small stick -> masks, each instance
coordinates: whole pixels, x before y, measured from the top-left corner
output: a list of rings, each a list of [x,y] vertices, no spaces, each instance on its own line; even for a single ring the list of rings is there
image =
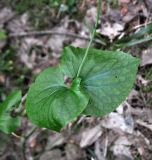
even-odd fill
[[[17,34],[18,33],[12,33],[8,35],[8,38],[22,38],[34,36],[46,36],[51,35],[62,36],[66,36],[80,39],[88,41],[90,41],[90,38],[87,36],[83,36],[72,33],[68,32],[70,33],[64,33],[58,32],[47,30],[45,31],[39,31],[25,32]],[[100,40],[97,39],[93,40],[94,42],[105,46],[106,45],[105,42],[104,42]]]

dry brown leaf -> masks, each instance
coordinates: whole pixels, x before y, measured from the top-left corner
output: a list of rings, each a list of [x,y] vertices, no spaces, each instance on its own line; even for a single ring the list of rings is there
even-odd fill
[[[109,38],[112,42],[113,40],[116,36],[120,35],[124,28],[124,25],[123,24],[115,23],[112,24],[108,22],[107,22],[103,24],[101,29],[97,29],[97,32],[105,36],[109,37]]]
[[[54,149],[54,150],[46,152],[45,151],[43,155],[42,153],[42,157],[41,155],[40,160],[64,160],[62,158],[62,154],[61,150],[57,149]]]
[[[151,64],[152,64],[152,47],[149,48],[143,51],[142,56],[141,66],[145,66]]]
[[[97,12],[97,8],[96,7],[92,7],[88,10],[87,11],[85,18],[86,23],[92,26],[93,27],[96,21]]]
[[[129,146],[130,147],[132,143],[128,141],[128,139],[124,136],[120,136],[115,142],[113,146],[112,145],[111,149],[113,152],[115,156],[117,156],[122,155],[127,157],[131,159],[130,160],[134,159],[133,158],[131,154],[130,150]]]
[[[102,143],[101,145],[98,140],[97,142],[96,140],[95,147],[95,153],[96,155],[99,160],[107,160],[105,159],[106,155],[105,157],[104,154],[101,148]],[[107,150],[107,149],[104,145],[104,149]]]
[[[4,23],[5,23],[9,20],[14,16],[15,16],[15,13],[9,8],[4,8],[0,10],[0,27],[3,27]]]
[[[65,139],[61,134],[57,133],[56,133],[53,135],[49,136],[48,141],[46,148],[48,150],[52,149],[52,148],[60,146],[64,144],[65,143]]]
[[[102,131],[100,126],[96,126],[96,127],[89,129],[88,129],[83,132],[82,133],[81,141],[80,142],[80,146],[83,148],[92,144],[102,135]]]
[[[84,151],[78,146],[74,144],[67,144],[65,148],[66,156],[66,160],[86,160],[86,155]]]
[[[121,115],[117,113],[111,112],[113,113],[111,113],[101,121],[101,126],[106,127],[104,128],[112,129],[118,131],[120,131],[128,133],[133,133],[133,126],[126,123],[125,118]]]

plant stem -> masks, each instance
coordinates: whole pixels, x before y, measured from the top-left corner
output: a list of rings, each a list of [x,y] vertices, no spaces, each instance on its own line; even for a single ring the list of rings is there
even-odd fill
[[[84,56],[82,61],[78,70],[77,77],[76,75],[77,79],[79,77],[83,66],[88,55],[89,51],[89,50],[91,47],[93,40],[95,36],[96,31],[99,19],[101,10],[101,0],[98,0],[98,8],[96,22],[95,26],[93,30],[91,39],[89,43]]]
[[[66,36],[74,38],[82,39],[83,40],[90,41],[90,38],[88,36],[84,36],[78,35],[72,32],[63,33],[59,32],[57,32],[49,30],[46,30],[42,31],[36,31],[26,32],[16,33],[10,34],[6,37],[10,39],[13,38],[24,38],[34,36],[38,37],[43,36],[48,36],[52,35],[59,36]],[[100,44],[104,46],[106,46],[106,43],[104,41],[96,39],[94,39],[93,42]]]

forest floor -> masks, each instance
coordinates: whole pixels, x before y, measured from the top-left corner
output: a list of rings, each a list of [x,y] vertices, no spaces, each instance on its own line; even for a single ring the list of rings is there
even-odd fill
[[[14,134],[8,136],[0,131],[0,160],[152,160],[152,46],[152,42],[149,38],[152,34],[152,0],[122,0],[108,1],[102,1],[102,12],[97,30],[97,34],[93,45],[96,48],[110,50],[119,49],[140,58],[141,62],[138,71],[135,84],[128,98],[112,113],[104,117],[82,116],[69,124],[59,133],[54,132],[50,130],[38,128],[29,122],[25,115],[22,119],[22,124]],[[58,64],[64,47],[68,45],[72,45],[78,47],[87,47],[90,37],[90,32],[95,23],[97,12],[97,1],[95,0],[72,1],[66,4],[64,0],[62,5],[56,2],[53,6],[44,5],[38,6],[30,5],[31,1],[26,4],[22,2],[18,3],[9,1],[1,0],[0,3],[0,102],[4,100],[9,93],[14,89],[21,89],[24,98],[30,85],[34,80],[37,74],[49,66],[54,66]],[[24,106],[24,99],[23,100],[23,108]]]

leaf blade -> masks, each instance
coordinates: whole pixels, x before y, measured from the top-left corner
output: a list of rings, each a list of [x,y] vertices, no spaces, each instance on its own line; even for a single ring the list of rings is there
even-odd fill
[[[88,101],[87,97],[83,94],[79,88],[79,86],[75,89],[74,90],[66,87],[64,83],[64,79],[63,75],[60,71],[59,68],[52,67],[52,68],[47,69],[40,74],[33,85],[31,86],[29,91],[28,94],[26,102],[26,108],[28,115],[29,119],[34,123],[41,127],[52,129],[56,131],[60,131],[67,123],[75,118],[82,113],[86,106],[88,102]],[[35,99],[33,98],[36,97]]]
[[[121,52],[103,51],[94,49],[90,49],[86,62],[83,67],[81,74],[80,73],[80,78],[82,78],[82,85],[84,90],[91,100],[89,104],[84,112],[85,114],[94,115],[98,116],[107,114],[113,111],[121,102],[125,100],[131,89],[132,88],[139,63],[139,60],[135,58],[128,54]],[[70,50],[69,54],[65,53],[64,52],[61,66],[64,73],[72,78],[76,76],[78,69],[79,68],[75,66],[79,66],[86,50],[84,49],[70,47],[65,50]],[[71,59],[67,58],[72,53]],[[68,67],[74,65],[70,68]],[[114,94],[110,92],[116,93]]]
[[[12,108],[15,105],[21,100],[21,91],[13,91],[6,99],[1,105],[0,103],[0,130],[3,131],[3,132],[8,134],[15,131],[20,125],[20,120],[17,116],[16,118],[11,117],[10,113]]]

